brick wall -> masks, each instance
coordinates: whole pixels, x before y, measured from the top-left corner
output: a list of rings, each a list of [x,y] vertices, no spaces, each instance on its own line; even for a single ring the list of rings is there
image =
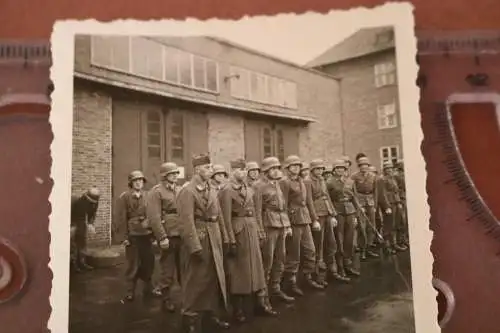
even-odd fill
[[[75,84],[74,97],[73,147],[72,178],[72,194],[79,195],[93,185],[97,185],[101,192],[101,198],[96,219],[96,236],[89,239],[89,246],[98,245],[105,245],[109,243],[109,235],[111,216],[112,181],[111,129],[112,102],[110,97],[98,91],[79,86]]]
[[[376,88],[374,84],[374,64],[391,60],[395,61],[395,52],[391,50],[323,67],[321,70],[337,77],[342,77],[341,89],[344,118],[345,143],[346,153],[352,158],[361,151],[367,154],[375,166],[380,166],[380,147],[398,145],[402,155],[401,121],[399,115],[403,106],[399,106],[397,85]],[[398,108],[398,124],[397,128],[383,129],[378,129],[377,105],[390,103],[395,100]]]
[[[229,161],[238,158],[243,158],[245,150],[244,125],[243,117],[236,115],[232,115],[224,113],[217,113],[213,112],[208,115],[209,124],[208,137],[209,151],[214,164],[222,164],[227,168],[229,168]]]

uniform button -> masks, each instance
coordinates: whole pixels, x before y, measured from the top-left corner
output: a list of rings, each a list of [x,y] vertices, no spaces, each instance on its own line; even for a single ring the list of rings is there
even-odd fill
[[[10,242],[0,238],[0,304],[8,301],[15,297],[23,288],[27,279],[27,271],[24,259],[20,251],[13,246]]]

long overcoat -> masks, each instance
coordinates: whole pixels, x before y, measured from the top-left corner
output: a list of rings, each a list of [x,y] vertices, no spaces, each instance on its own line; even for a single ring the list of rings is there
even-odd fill
[[[223,256],[223,245],[228,243],[227,234],[216,192],[207,182],[203,182],[199,175],[192,177],[190,183],[181,189],[178,195],[177,203],[182,243],[181,251],[182,303],[183,310],[187,312],[214,311],[219,311],[222,305],[227,309],[228,302],[227,298]],[[200,256],[193,256],[195,252],[200,252]],[[223,304],[219,303],[222,299]]]
[[[229,281],[229,289],[232,294],[247,295],[258,291],[264,289],[266,285],[261,252],[260,247],[260,239],[264,237],[265,233],[262,226],[257,221],[255,214],[255,207],[253,198],[254,194],[253,190],[248,186],[244,184],[239,184],[232,180],[220,191],[219,196],[221,208],[228,233],[229,242],[236,245],[237,251],[234,257],[227,258],[227,262]]]

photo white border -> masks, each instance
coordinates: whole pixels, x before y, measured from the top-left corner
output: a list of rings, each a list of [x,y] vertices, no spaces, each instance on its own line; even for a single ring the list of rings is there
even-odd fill
[[[168,36],[218,35],[217,32],[250,17],[246,16],[239,20],[226,20],[212,19],[205,21],[190,18],[184,21],[172,20],[151,21],[121,20],[105,23],[94,20],[69,20],[56,22],[51,38],[53,61],[50,76],[56,88],[52,94],[52,110],[50,114],[50,120],[54,137],[51,148],[53,162],[51,172],[54,184],[50,197],[52,208],[50,223],[51,242],[50,247],[50,267],[53,273],[52,291],[50,299],[52,311],[47,327],[53,332],[62,333],[68,331],[69,317],[69,231],[71,184],[72,149],[73,92],[74,46],[75,34],[165,35],[168,30]],[[401,121],[405,166],[406,179],[411,255],[412,282],[416,333],[440,333],[437,318],[436,291],[431,287],[433,258],[430,249],[432,234],[428,226],[430,215],[426,190],[426,167],[421,151],[421,144],[423,137],[419,108],[419,90],[415,83],[418,70],[415,58],[417,52],[414,28],[413,6],[408,3],[390,3],[370,9],[362,7],[345,10],[334,10],[324,14],[308,12],[300,15],[317,16],[330,15],[356,22],[362,22],[358,28],[393,25],[395,30],[397,68],[400,105],[402,105]],[[288,16],[297,16],[297,14],[282,14],[274,16],[259,16],[250,18],[272,20],[277,17]]]

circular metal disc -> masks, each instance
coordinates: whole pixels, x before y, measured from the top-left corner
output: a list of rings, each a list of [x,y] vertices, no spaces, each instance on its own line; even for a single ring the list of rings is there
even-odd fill
[[[27,280],[27,270],[24,258],[19,250],[13,246],[10,242],[0,238],[0,304],[4,303],[12,299],[20,293],[25,285]]]

